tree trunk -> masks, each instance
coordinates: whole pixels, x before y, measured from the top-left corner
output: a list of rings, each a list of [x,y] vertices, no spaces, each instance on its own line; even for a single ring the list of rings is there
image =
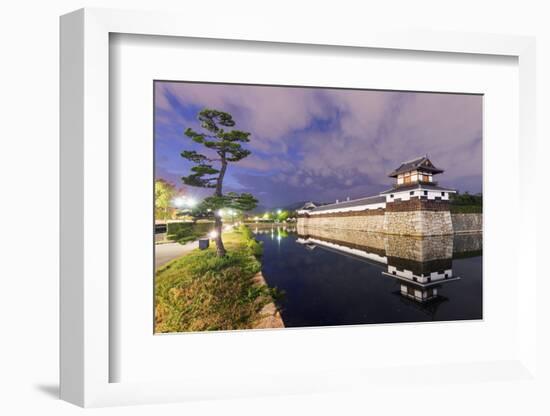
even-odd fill
[[[215,230],[217,234],[215,239],[216,247],[216,252],[218,257],[222,257],[226,255],[226,250],[223,243],[222,236],[222,218],[216,215],[215,218]]]
[[[226,250],[223,243],[222,236],[222,225],[223,225],[221,216],[215,213],[215,228],[217,235],[215,240],[216,244],[217,254],[218,257],[222,257],[226,255]],[[215,193],[216,196],[220,197],[224,194],[222,192],[223,180],[227,166],[227,162],[225,158],[225,154],[221,154],[221,167],[216,186]]]

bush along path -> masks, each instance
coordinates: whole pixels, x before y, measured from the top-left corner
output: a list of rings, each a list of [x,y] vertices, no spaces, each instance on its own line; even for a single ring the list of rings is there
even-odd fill
[[[176,241],[181,244],[185,244],[189,242],[194,241],[208,234],[214,227],[213,222],[207,222],[203,223],[167,223],[167,239],[172,241]]]
[[[155,333],[173,332],[284,327],[283,323],[273,301],[282,294],[275,288],[269,288],[261,275],[261,264],[259,260],[262,253],[262,246],[254,239],[251,231],[244,225],[238,229],[224,234],[224,241],[227,251],[225,256],[218,258],[214,247],[203,251],[195,250],[182,257],[168,263],[157,271],[155,285]]]

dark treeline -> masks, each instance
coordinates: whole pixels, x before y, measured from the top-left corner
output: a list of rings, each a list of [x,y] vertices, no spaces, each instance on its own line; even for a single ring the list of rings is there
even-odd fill
[[[451,204],[456,205],[469,205],[482,206],[482,194],[469,194],[468,192],[462,193],[458,193],[454,194],[451,194]]]

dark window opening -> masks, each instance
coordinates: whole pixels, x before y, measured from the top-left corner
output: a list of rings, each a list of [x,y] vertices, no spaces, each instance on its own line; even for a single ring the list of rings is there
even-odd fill
[[[428,191],[424,191],[424,195],[428,195]]]

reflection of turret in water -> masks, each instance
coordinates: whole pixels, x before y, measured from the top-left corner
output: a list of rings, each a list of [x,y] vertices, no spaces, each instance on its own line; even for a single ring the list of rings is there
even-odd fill
[[[383,272],[384,275],[394,278],[400,283],[400,294],[405,297],[420,302],[425,302],[430,301],[438,297],[438,289],[444,284],[461,279],[453,275],[452,262],[452,258],[436,259],[423,262],[419,262],[408,259],[393,257],[388,257],[388,265],[387,272]]]
[[[396,280],[400,288],[398,293],[406,299],[414,301],[423,309],[429,307],[428,302],[435,311],[435,305],[446,299],[439,294],[440,287],[447,283],[461,279],[453,275],[453,256],[454,240],[452,235],[427,237],[423,238],[355,232],[357,231],[308,229],[298,226],[298,233],[307,231],[311,234],[300,235],[296,242],[311,250],[317,247],[365,261],[388,265],[383,274]],[[461,246],[461,250],[477,245],[471,242]],[[364,243],[372,243],[372,245],[364,245]]]
[[[385,246],[386,256],[398,259],[409,260],[415,262],[429,262],[433,260],[444,259],[452,259],[453,253],[453,236],[451,235],[424,237],[425,238],[389,235],[385,239]]]

